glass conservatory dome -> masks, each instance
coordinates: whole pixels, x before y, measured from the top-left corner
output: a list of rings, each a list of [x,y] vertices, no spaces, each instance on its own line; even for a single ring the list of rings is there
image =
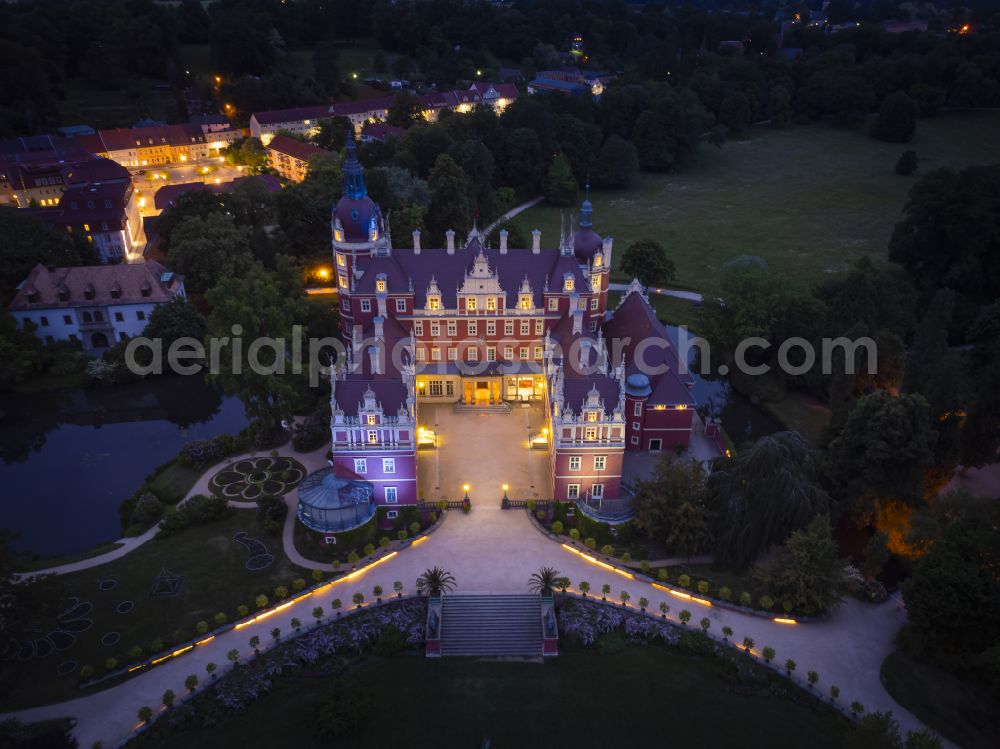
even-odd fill
[[[298,487],[298,518],[307,527],[322,532],[339,532],[349,530],[364,524],[373,517],[376,507],[372,497],[374,487],[370,482],[336,476],[333,467],[325,467],[306,476]]]

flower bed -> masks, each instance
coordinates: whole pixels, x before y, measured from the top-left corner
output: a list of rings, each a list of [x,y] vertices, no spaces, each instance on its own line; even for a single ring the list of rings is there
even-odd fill
[[[245,458],[230,464],[216,473],[209,482],[209,488],[215,494],[228,500],[241,501],[254,501],[262,496],[281,496],[287,493],[297,485],[305,475],[305,468],[294,459],[278,456]]]

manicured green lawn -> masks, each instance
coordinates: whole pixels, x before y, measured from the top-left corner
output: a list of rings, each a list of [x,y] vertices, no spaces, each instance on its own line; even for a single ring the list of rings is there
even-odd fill
[[[222,611],[231,620],[236,618],[236,607],[242,604],[253,608],[255,596],[262,593],[273,599],[273,589],[279,585],[291,586],[291,581],[299,576],[311,582],[309,573],[292,565],[282,551],[279,539],[267,537],[258,528],[254,510],[236,510],[231,517],[209,524],[188,528],[169,538],[153,540],[116,561],[74,574],[45,578],[29,588],[33,603],[25,609],[35,614],[21,622],[14,635],[20,639],[38,638],[56,628],[56,615],[71,607],[73,597],[92,604],[93,610],[85,616],[94,622],[69,648],[25,661],[5,661],[0,668],[0,711],[79,696],[79,669],[90,664],[99,675],[106,660],[114,656],[123,665],[131,648],[137,645],[147,649],[155,638],[178,642],[193,637],[196,623],[203,620],[214,628],[213,615]],[[257,572],[247,570],[248,550],[232,538],[240,530],[264,542],[275,561]],[[175,597],[150,597],[152,586],[162,569],[185,579]],[[63,661],[76,661],[78,667],[69,676],[58,676],[56,669]],[[103,646],[100,639],[109,632],[121,633],[116,645]],[[98,587],[103,580],[117,578],[117,586],[104,592]],[[117,608],[124,601],[135,603],[128,613],[118,613]]]
[[[717,291],[717,274],[725,262],[741,254],[761,255],[789,283],[809,286],[846,269],[864,255],[884,261],[889,239],[915,177],[896,176],[894,166],[903,149],[914,148],[920,160],[918,175],[935,168],[1000,162],[1000,112],[970,112],[919,120],[915,142],[906,146],[885,143],[869,138],[863,130],[841,130],[817,124],[778,130],[760,126],[718,149],[705,144],[676,171],[665,174],[641,174],[627,191],[592,190],[596,231],[615,236],[615,268],[629,242],[648,236],[661,241],[676,264],[679,285],[703,292]],[[526,232],[539,227],[545,246],[554,246],[558,234],[560,209],[540,204],[514,219]]]
[[[183,466],[176,462],[172,462],[148,484],[159,497],[178,501],[187,495],[200,477],[206,470],[202,468],[192,468]]]
[[[84,560],[107,553],[123,545],[117,541],[98,545],[81,553],[56,557],[32,558],[19,559],[17,565],[18,571],[26,572],[58,566]]]
[[[936,667],[915,661],[900,651],[896,651],[882,662],[881,679],[886,689],[894,699],[933,729],[965,749],[989,749],[996,746],[996,740],[1000,733],[1000,704],[985,686],[960,679],[954,675]]]
[[[765,688],[737,692],[723,674],[722,660],[685,655],[658,646],[632,647],[614,655],[600,655],[592,650],[568,653],[542,663],[450,658],[433,661],[411,654],[389,658],[369,657],[357,664],[350,675],[373,690],[379,714],[360,735],[325,744],[310,733],[311,706],[322,693],[328,678],[314,676],[281,680],[274,691],[240,715],[226,718],[214,727],[183,732],[157,745],[163,749],[206,749],[231,746],[360,747],[481,747],[487,739],[495,749],[514,747],[746,747],[751,746],[838,747],[847,722],[804,698],[772,696]]]
[[[780,401],[766,401],[761,406],[774,417],[790,429],[798,431],[814,447],[819,447],[823,442],[831,417],[831,411],[827,405],[806,394],[792,391],[785,394]]]

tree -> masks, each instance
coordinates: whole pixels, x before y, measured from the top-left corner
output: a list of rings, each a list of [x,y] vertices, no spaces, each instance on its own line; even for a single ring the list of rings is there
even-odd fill
[[[51,266],[75,266],[85,262],[96,262],[92,251],[83,256],[69,235],[49,228],[41,220],[27,212],[14,208],[0,207],[0,284],[11,288],[23,281],[34,266],[40,264]]]
[[[219,370],[210,376],[225,393],[237,395],[243,403],[247,416],[255,425],[263,442],[271,440],[280,428],[280,420],[292,417],[292,401],[295,396],[293,373],[288,371],[285,348],[293,342],[293,327],[305,317],[305,298],[300,271],[289,258],[281,256],[276,272],[266,272],[260,265],[253,265],[245,276],[224,278],[205,296],[213,309],[208,321],[209,336],[221,339],[233,336],[234,325],[248,344],[243,346],[238,357],[232,349],[230,356],[219,356]]]
[[[671,135],[670,130],[664,118],[653,110],[646,110],[640,114],[635,123],[633,140],[637,148],[639,163],[644,170],[653,171],[665,171],[672,167],[676,158],[678,147],[677,140]]]
[[[249,174],[260,174],[268,165],[268,154],[259,138],[249,137],[234,142],[220,152],[223,158],[233,166],[244,166]]]
[[[312,63],[316,79],[322,86],[327,95],[331,97],[336,95],[340,91],[341,81],[339,66],[339,53],[336,44],[332,41],[320,41],[315,47],[312,58]]]
[[[504,170],[505,184],[514,186],[518,196],[523,199],[537,195],[542,189],[545,172],[545,163],[540,139],[537,133],[530,128],[522,127],[511,131],[508,150],[509,158],[500,162]]]
[[[730,135],[738,135],[749,125],[752,113],[750,102],[746,95],[740,91],[733,91],[726,95],[719,112],[719,122],[728,128]]]
[[[896,499],[906,505],[917,506],[924,497],[924,479],[934,460],[934,444],[937,438],[927,401],[920,394],[893,396],[878,390],[859,399],[851,412],[841,433],[830,443],[826,458],[826,472],[840,497],[850,502],[855,513],[862,518],[871,518],[880,504],[889,499]]]
[[[320,118],[317,123],[317,131],[311,138],[312,142],[317,146],[331,152],[339,152],[344,148],[349,134],[353,133],[353,128],[349,120],[344,116],[329,118]]]
[[[152,717],[153,713],[152,709],[148,706],[144,706],[139,708],[137,712],[137,717],[141,723],[146,723],[150,721]]]
[[[805,528],[793,532],[782,546],[778,547],[773,555],[758,573],[764,588],[778,600],[791,602],[794,611],[813,616],[827,611],[841,600],[843,587],[843,573],[844,561],[839,558],[837,546],[832,537],[829,520],[826,516],[818,515]]]
[[[634,144],[617,135],[611,135],[601,147],[597,160],[595,174],[595,184],[603,187],[620,188],[628,187],[634,177],[639,165],[637,152]]]
[[[797,432],[781,432],[764,438],[726,462],[709,476],[706,482],[710,505],[718,510],[714,555],[716,563],[737,568],[746,568],[763,551],[772,545],[784,542],[794,531],[804,527],[817,515],[828,513],[831,500],[820,485],[817,458]]]
[[[712,515],[706,504],[705,473],[703,464],[696,460],[682,461],[665,453],[659,460],[652,478],[647,481],[640,481],[635,489],[632,507],[635,512],[634,524],[638,530],[653,538],[662,540],[671,553],[682,556],[689,556],[705,549],[712,542]]]
[[[185,687],[189,692],[193,692],[197,688],[199,681],[197,675],[192,674],[185,677]]]
[[[961,518],[950,524],[943,535],[917,563],[910,578],[902,585],[908,620],[900,638],[902,646],[913,655],[932,659],[946,668],[959,668],[972,662],[1000,641],[1000,581],[995,573],[1000,566],[1000,537],[995,524],[984,523],[972,518]]]
[[[449,150],[449,154],[466,174],[473,192],[476,215],[484,219],[493,216],[493,187],[494,159],[492,154],[485,144],[477,140],[470,139],[455,142]]]
[[[865,546],[861,570],[867,579],[875,579],[891,556],[888,547],[888,536],[880,531],[873,534]]]
[[[375,715],[376,703],[370,690],[365,685],[349,683],[338,678],[330,684],[312,710],[312,718],[309,722],[312,731],[326,743],[357,733],[363,729]]]
[[[915,150],[906,150],[901,155],[896,164],[895,169],[896,174],[903,176],[909,176],[915,173],[918,165],[917,154]]]
[[[787,88],[781,85],[776,85],[771,88],[768,101],[767,110],[767,116],[771,120],[771,124],[777,127],[783,127],[788,125],[791,119],[792,114],[791,105],[791,96]]]
[[[418,578],[416,584],[418,594],[430,597],[439,597],[444,594],[452,591],[456,585],[455,577],[446,569],[435,566],[426,570]]]
[[[165,352],[173,342],[181,338],[193,338],[200,341],[204,336],[206,329],[206,320],[184,297],[176,297],[169,302],[155,307],[151,314],[143,335],[152,339],[161,339]]]
[[[548,566],[544,566],[532,574],[529,580],[529,590],[542,596],[551,596],[557,585],[559,578],[559,572],[553,568]]]
[[[387,110],[387,122],[392,126],[407,128],[422,119],[423,105],[418,97],[410,93],[399,93],[394,98]]]
[[[653,239],[643,238],[634,242],[627,247],[623,255],[621,267],[623,272],[647,285],[664,285],[673,282],[676,276],[676,270],[673,261],[668,258],[665,248]]]
[[[564,154],[558,154],[553,160],[547,171],[543,192],[547,202],[557,206],[569,206],[575,204],[577,197],[578,187],[568,159]]]
[[[230,216],[214,214],[205,218],[193,217],[186,219],[173,230],[168,260],[173,270],[186,276],[186,285],[190,291],[201,293],[213,287],[222,279],[231,279],[242,274],[253,263],[249,245],[249,230],[245,227],[237,226]]]
[[[431,193],[431,201],[427,216],[428,228],[443,240],[446,231],[452,228],[460,238],[471,226],[473,209],[471,185],[465,173],[451,157],[442,153],[437,158],[429,177],[429,182]]]
[[[0,317],[0,390],[7,390],[12,386],[25,381],[41,370],[44,364],[45,356],[42,342],[35,334],[36,326],[32,323],[19,327],[15,318],[5,314]]]
[[[872,125],[871,132],[872,137],[884,141],[896,143],[908,143],[914,138],[918,109],[916,103],[904,92],[898,91],[886,96],[882,101],[878,115]]]

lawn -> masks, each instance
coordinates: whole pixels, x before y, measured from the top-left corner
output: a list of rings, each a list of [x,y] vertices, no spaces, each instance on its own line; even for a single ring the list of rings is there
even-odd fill
[[[627,745],[637,747],[742,747],[771,745],[779,738],[783,746],[838,747],[847,722],[805,699],[775,696],[786,688],[777,682],[775,692],[738,690],[723,675],[722,660],[681,654],[655,645],[626,649],[613,655],[601,655],[592,650],[564,654],[543,663],[462,658],[428,660],[418,654],[365,658],[353,666],[352,675],[371,689],[380,714],[359,735],[337,740],[337,747],[476,747],[489,745],[498,749],[509,747],[590,747]],[[291,746],[308,749],[330,746],[311,734],[311,706],[322,693],[328,677],[312,675],[280,680],[272,693],[237,716],[227,717],[212,728],[181,732],[156,745],[161,749],[213,749],[220,746]]]
[[[937,732],[966,749],[988,749],[996,746],[996,740],[1000,733],[1000,705],[986,686],[959,679],[955,675],[933,666],[915,661],[901,651],[896,651],[882,663],[881,680],[887,691],[896,701]]]
[[[24,572],[38,570],[84,560],[110,552],[122,546],[121,542],[114,541],[99,545],[78,554],[55,557],[31,557],[18,559],[16,567],[18,571]]]
[[[134,122],[146,117],[167,122],[177,122],[179,117],[179,106],[174,91],[164,82],[151,79],[131,78],[110,89],[96,89],[82,79],[72,79],[65,82],[66,98],[57,102],[63,124],[86,124],[96,128],[130,127]]]
[[[831,411],[827,405],[804,393],[789,391],[779,401],[767,401],[760,404],[762,408],[780,422],[790,429],[798,431],[813,447],[819,447],[824,443],[825,435],[831,419]]]
[[[663,243],[677,267],[678,285],[707,293],[718,290],[717,274],[725,262],[741,254],[762,255],[781,278],[796,285],[813,285],[831,274],[842,273],[865,254],[884,262],[890,235],[916,177],[897,177],[894,164],[905,148],[916,149],[920,162],[917,176],[935,168],[1000,162],[1000,112],[969,112],[919,120],[915,141],[907,146],[885,143],[869,138],[863,130],[843,130],[816,124],[779,130],[760,126],[718,149],[705,144],[675,171],[665,174],[641,174],[627,191],[592,190],[596,231],[615,236],[615,268],[628,244],[641,237],[651,237]],[[523,230],[542,229],[543,244],[556,244],[561,210],[541,204],[513,219]]]
[[[281,550],[280,541],[259,531],[254,510],[239,510],[225,520],[188,528],[169,538],[153,540],[116,561],[73,574],[45,578],[30,588],[31,603],[24,609],[32,612],[14,633],[23,642],[56,630],[57,615],[73,607],[73,599],[92,605],[92,611],[81,614],[79,618],[92,620],[92,626],[78,625],[81,629],[69,646],[42,657],[5,661],[0,672],[0,711],[70,698],[81,694],[77,687],[81,667],[91,665],[99,674],[106,660],[113,657],[124,665],[129,650],[136,645],[147,649],[157,637],[165,642],[184,641],[194,635],[196,622],[207,621],[214,628],[213,616],[223,611],[230,620],[236,618],[236,607],[242,604],[253,608],[255,595],[263,593],[272,598],[276,585],[289,586],[296,577],[310,578],[307,573],[291,564]],[[265,543],[274,560],[269,566],[253,571],[247,569],[249,551],[232,537],[240,530]],[[154,581],[164,572],[184,578],[175,596],[152,597]],[[103,645],[101,639],[115,631],[121,636],[115,644]],[[57,668],[71,660],[76,666],[61,677]],[[114,579],[118,582],[111,590],[101,590],[101,582]]]

